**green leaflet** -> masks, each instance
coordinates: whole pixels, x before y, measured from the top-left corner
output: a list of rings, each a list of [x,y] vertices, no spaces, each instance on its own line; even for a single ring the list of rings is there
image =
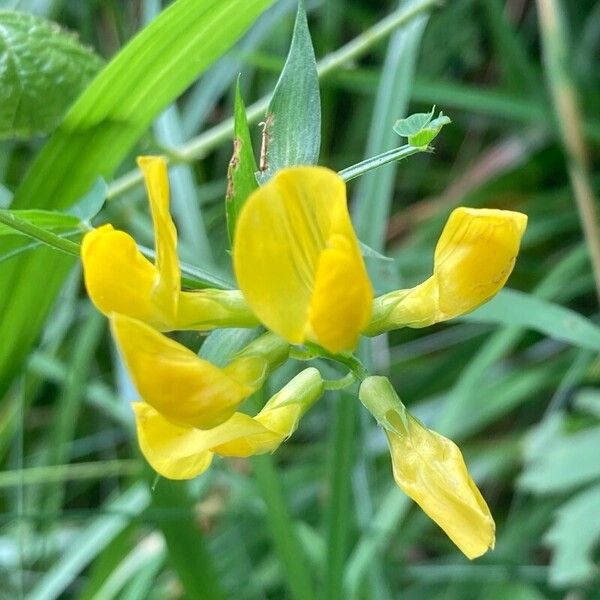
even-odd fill
[[[393,127],[394,131],[400,136],[408,138],[408,143],[412,146],[419,147],[427,147],[430,142],[437,136],[444,125],[451,123],[450,117],[444,116],[442,112],[434,119],[435,106],[430,113],[416,113],[406,118],[397,120]]]
[[[291,45],[285,64],[269,105],[263,126],[263,140],[258,178],[261,184],[269,180],[277,170],[289,166],[314,164],[318,161],[321,133],[321,114],[319,84],[315,57],[309,30],[303,0],[299,2]]]
[[[525,293],[509,289],[504,289],[493,299],[472,313],[460,319],[471,321],[523,327],[537,331],[551,338],[572,344],[581,348],[600,351],[600,327],[572,310]]]
[[[25,138],[48,133],[57,127],[67,108],[103,65],[102,60],[90,49],[82,45],[75,35],[62,31],[58,25],[31,14],[8,10],[0,10],[0,138],[16,137]]]
[[[129,42],[101,72],[74,104],[59,127],[41,151],[17,192],[12,208],[45,208],[69,206],[84,194],[99,176],[109,178],[145,132],[152,120],[240,37],[258,15],[270,4],[270,0],[177,0]],[[66,274],[73,264],[73,259],[44,248],[0,264],[0,331],[5,341],[0,350],[0,394],[10,382],[12,372],[16,370],[34,342]],[[8,249],[0,241],[0,256]],[[43,293],[39,293],[39,281],[44,281]]]
[[[229,164],[227,179],[227,190],[225,202],[229,239],[231,245],[233,245],[235,226],[239,213],[247,198],[258,186],[256,179],[257,166],[252,146],[252,142],[248,125],[245,106],[242,98],[238,78],[235,93],[233,154]]]
[[[45,230],[66,230],[79,228],[82,224],[79,218],[73,215],[63,213],[59,212],[36,209],[11,211],[11,210],[0,209],[0,213],[28,223]],[[0,222],[0,236],[11,235],[26,235],[7,224]]]

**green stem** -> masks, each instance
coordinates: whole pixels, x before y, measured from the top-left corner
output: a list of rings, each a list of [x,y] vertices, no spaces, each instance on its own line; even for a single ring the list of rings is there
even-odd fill
[[[391,162],[402,160],[420,152],[431,152],[432,148],[428,146],[418,147],[410,145],[403,146],[390,150],[364,160],[356,164],[346,168],[338,172],[344,181],[349,181],[363,175],[368,172]]]
[[[323,380],[324,390],[342,390],[352,385],[356,382],[356,377],[353,372],[349,372],[344,376],[337,379]]]
[[[79,256],[79,244],[70,240],[64,238],[47,230],[41,228],[17,216],[8,209],[0,209],[0,222],[22,233],[26,236],[44,243],[53,248],[74,256]]]
[[[317,69],[319,77],[324,77],[364,54],[374,45],[389,35],[396,29],[408,23],[421,14],[430,10],[440,4],[440,0],[419,0],[393,12],[336,51],[329,54],[317,63]],[[199,135],[180,147],[170,150],[182,161],[190,162],[204,156],[211,150],[232,137],[234,123],[233,118],[228,118],[218,125]],[[133,188],[143,180],[140,171],[131,171],[113,182],[109,187],[107,198],[111,200]],[[256,123],[263,117],[271,98],[270,93],[247,108],[248,123]]]
[[[296,527],[289,510],[280,478],[276,469],[273,457],[269,455],[261,455],[252,457],[255,480],[266,507],[266,519],[275,547],[279,559],[282,565],[291,596],[296,600],[313,600],[314,594],[312,579],[305,556],[296,532]],[[262,405],[260,400],[265,390],[260,390],[255,396],[256,409]]]
[[[142,469],[142,464],[137,460],[123,459],[106,461],[34,467],[4,472],[0,473],[0,489],[9,488],[24,485],[38,485],[44,483],[54,483],[70,481],[79,481],[89,479],[108,479],[121,476],[129,476],[138,475]]]
[[[345,597],[343,593],[343,574],[349,548],[349,535],[353,522],[351,477],[355,447],[354,441],[358,409],[358,404],[355,397],[344,394],[338,394],[338,400],[343,400],[336,403],[334,432],[331,442],[329,466],[330,496],[327,508],[326,521],[327,551],[324,587],[322,597],[328,600],[340,600]]]
[[[577,92],[568,63],[567,29],[563,19],[564,10],[561,6],[559,0],[537,0],[540,31],[542,39],[544,62],[547,79],[550,86],[562,141],[567,157],[567,167],[592,265],[597,295],[600,300],[600,234],[598,228],[597,204],[590,177],[588,162],[588,153],[582,129],[582,123],[577,98]]]

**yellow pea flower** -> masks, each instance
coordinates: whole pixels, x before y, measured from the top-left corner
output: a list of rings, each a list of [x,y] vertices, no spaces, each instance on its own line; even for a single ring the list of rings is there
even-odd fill
[[[184,426],[208,429],[220,424],[230,417],[242,401],[260,387],[271,370],[287,359],[289,350],[288,344],[272,333],[265,334],[252,342],[232,359],[228,365],[221,369],[202,359],[184,346],[174,341],[142,322],[123,315],[113,314],[110,319],[112,331],[134,384],[143,400],[174,423]]]
[[[513,269],[527,222],[526,214],[511,211],[488,209],[475,209],[460,207],[452,212],[438,241],[435,252],[433,275],[424,282],[411,289],[394,291],[377,298],[374,303],[372,320],[366,331],[366,335],[374,335],[403,326],[422,327],[459,316],[476,308],[493,297],[504,285]]]
[[[374,416],[385,432],[390,448],[394,478],[399,487],[421,507],[427,515],[435,521],[466,556],[470,559],[480,556],[493,547],[495,542],[495,525],[487,504],[470,476],[459,448],[450,440],[427,428],[408,412],[396,394],[390,382],[384,377],[373,376],[365,379],[360,387],[359,398]]]
[[[146,402],[133,403],[139,443],[143,454],[153,468],[161,475],[170,479],[190,479],[204,472],[210,465],[214,454],[225,456],[246,457],[251,455],[272,452],[296,430],[299,420],[321,395],[323,391],[323,381],[317,369],[308,368],[295,377],[267,402],[263,409],[254,417],[236,411],[227,421],[211,429],[203,430],[172,423]]]
[[[205,330],[220,326],[255,326],[257,321],[248,308],[239,291],[206,290],[187,292],[180,289],[180,269],[176,251],[177,237],[176,230],[169,212],[169,187],[166,163],[162,157],[139,157],[138,164],[144,175],[153,220],[156,249],[156,261],[155,265],[141,254],[134,239],[126,233],[115,229],[110,225],[104,225],[87,233],[82,242],[81,252],[86,286],[89,296],[98,309],[108,316],[113,313],[120,313],[145,322],[160,330],[193,329]]]
[[[321,166],[283,168],[265,185],[253,192],[242,209],[236,225],[233,253],[234,269],[240,289],[255,314],[270,329],[292,343],[315,342],[334,353],[354,348],[360,334],[369,322],[372,302],[372,289],[348,212],[344,180],[334,172]]]

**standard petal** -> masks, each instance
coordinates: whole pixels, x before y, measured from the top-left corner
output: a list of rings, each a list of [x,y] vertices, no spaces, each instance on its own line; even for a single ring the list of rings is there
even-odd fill
[[[105,316],[115,312],[121,313],[159,327],[163,325],[164,318],[152,298],[153,291],[158,274],[154,266],[140,253],[133,238],[124,232],[116,230],[110,225],[104,225],[87,233],[82,240],[81,252],[86,288],[93,303]]]
[[[337,289],[335,297],[329,304],[321,296],[324,290],[331,292],[330,280],[321,263],[334,270],[336,283],[346,276],[351,278],[341,283],[345,288],[355,280],[360,281],[359,289],[370,287],[356,238],[348,214],[344,182],[336,173],[321,167],[295,167],[280,171],[269,183],[255,191],[246,202],[237,223],[233,255],[235,272],[240,288],[253,311],[266,326],[292,343],[300,343],[315,335],[317,341],[332,351],[342,348],[349,349],[356,339],[359,328],[364,325],[362,316],[370,310],[371,294],[365,303],[362,293],[356,294],[362,305],[355,310],[348,310],[348,303]],[[331,344],[330,335],[348,331],[342,340]],[[331,325],[324,326],[324,318],[331,319]],[[341,310],[334,310],[332,305],[339,302]],[[322,340],[319,333],[326,332]]]
[[[203,431],[189,427],[176,425],[167,420],[149,404],[142,402],[134,402],[133,406],[136,422],[138,442],[143,455],[155,471],[166,478],[178,480],[193,478],[202,473],[210,466],[213,454],[202,442]]]
[[[201,359],[188,349],[141,322],[115,313],[111,318],[112,330],[134,383],[141,397],[173,423],[205,429],[215,427],[229,418],[244,398],[254,391],[252,387],[243,384],[209,362]]]
[[[436,246],[433,275],[423,283],[411,289],[395,291],[377,298],[374,303],[372,318],[366,333],[372,335],[403,326],[421,327],[456,317],[473,310],[493,297],[504,285],[513,269],[527,222],[526,214],[510,211],[486,209],[473,209],[461,207],[453,211],[445,226]]]
[[[177,310],[177,304],[180,287],[180,271],[176,248],[177,242],[177,233],[170,213],[169,200],[169,182],[166,162],[163,157],[143,156],[138,158],[137,162],[144,176],[153,221],[156,253],[156,265],[159,275],[155,288],[153,292],[157,302],[169,315],[174,321]]]
[[[526,214],[510,211],[486,209],[473,209],[461,207],[453,211],[436,246],[434,266],[434,276],[437,280],[439,303],[439,315],[437,320],[449,319],[474,309],[494,296],[504,285],[513,269],[527,222]]]

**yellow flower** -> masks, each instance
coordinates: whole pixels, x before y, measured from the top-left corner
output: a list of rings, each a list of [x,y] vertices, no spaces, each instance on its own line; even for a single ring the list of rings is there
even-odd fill
[[[320,396],[323,390],[323,382],[318,371],[312,367],[300,373],[270,399],[261,411],[254,417],[238,412],[219,426],[206,430],[174,424],[147,403],[141,402],[134,403],[138,437],[141,450],[148,461],[159,474],[170,479],[190,479],[205,471],[210,466],[214,453],[224,456],[246,457],[251,455],[272,452],[296,430],[300,418]]]
[[[295,167],[281,170],[265,185],[257,189],[247,200],[237,221],[233,252],[234,268],[239,286],[252,310],[267,327],[292,343],[314,341],[333,353],[354,349],[360,334],[367,325],[371,316],[372,290],[348,212],[344,181],[334,172],[322,167]]]
[[[113,313],[120,313],[145,322],[162,331],[181,329],[196,329],[205,330],[220,326],[255,326],[257,322],[238,291],[207,290],[187,292],[181,290],[179,265],[176,251],[177,237],[175,227],[169,212],[169,186],[165,159],[159,157],[139,157],[138,163],[144,175],[153,219],[156,248],[156,266],[141,254],[134,239],[126,233],[115,229],[110,225],[104,225],[87,233],[83,240],[81,250],[86,288],[91,299],[98,309],[108,316]]]
[[[202,359],[182,345],[170,339],[142,322],[123,315],[113,314],[111,318],[112,331],[133,381],[141,397],[152,407],[173,423],[203,429],[211,428],[222,423],[230,417],[244,399],[260,387],[269,373],[288,357],[289,345],[274,334],[268,333],[255,340],[233,358],[229,364],[221,369]]]
[[[394,478],[399,487],[419,505],[446,533],[450,538],[469,559],[477,558],[495,545],[495,526],[487,504],[470,476],[459,448],[450,440],[427,428],[408,412],[385,377],[369,377],[363,381],[359,393],[359,398],[375,417],[384,430],[390,448]]]
[[[503,287],[512,271],[527,222],[526,214],[511,211],[487,209],[474,209],[459,207],[452,212],[438,241],[435,252],[433,275],[424,282],[411,289],[395,291],[377,298],[374,303],[373,317],[365,334],[372,335],[403,326],[422,327],[459,316],[476,308],[491,298]]]

